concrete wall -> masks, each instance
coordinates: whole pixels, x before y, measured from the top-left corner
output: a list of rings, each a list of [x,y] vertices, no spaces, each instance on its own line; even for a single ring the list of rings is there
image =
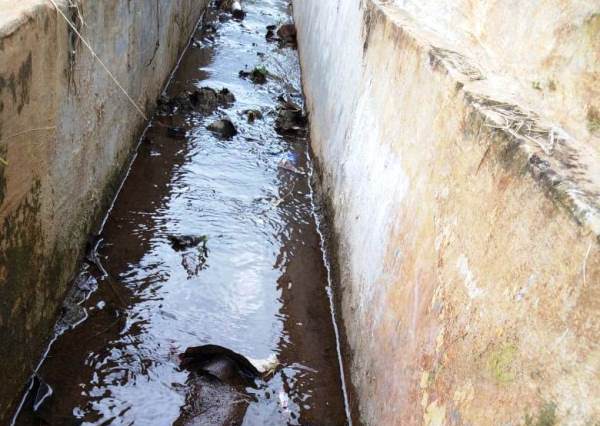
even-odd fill
[[[0,159],[0,318],[0,376],[4,379],[0,391],[0,423],[4,424],[11,409],[41,353],[56,317],[57,309],[83,248],[86,236],[113,194],[120,173],[144,125],[143,120],[47,0],[0,0]],[[207,0],[80,0],[70,2],[59,0],[62,10],[71,18],[98,55],[142,108],[150,110],[205,7]]]
[[[598,138],[584,117],[574,115],[509,70],[511,64],[496,69],[484,51],[499,49],[499,41],[475,52],[459,32],[444,33],[402,2],[297,0],[294,5],[306,97],[311,119],[311,135],[337,237],[342,315],[351,351],[351,375],[358,392],[362,420],[369,425],[594,425],[600,423],[600,220],[600,160]],[[568,43],[560,37],[548,41],[537,32],[542,25],[534,21],[529,32],[500,30],[485,38],[514,36],[513,43],[540,36],[540,42]],[[570,28],[597,18],[598,2],[559,2],[582,12]],[[565,50],[573,64],[585,64],[599,38]],[[510,2],[497,3],[497,27],[510,27]],[[589,99],[576,93],[564,105],[579,105],[583,112]],[[600,84],[597,74],[585,82],[596,94]],[[528,11],[546,1],[519,2]],[[574,74],[568,84],[574,87],[583,81]],[[539,67],[533,58],[524,68]],[[555,27],[549,34],[561,34]]]

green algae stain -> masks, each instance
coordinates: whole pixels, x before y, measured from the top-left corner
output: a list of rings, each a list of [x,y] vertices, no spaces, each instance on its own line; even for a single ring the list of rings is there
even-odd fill
[[[0,266],[3,270],[2,279],[3,283],[2,290],[4,302],[0,314],[11,316],[16,314],[15,309],[24,309],[7,302],[16,297],[25,289],[34,288],[38,277],[40,266],[36,260],[43,244],[41,228],[39,221],[41,184],[37,180],[33,185],[31,190],[13,214],[4,219],[1,230],[2,239],[0,241]]]
[[[493,352],[490,356],[488,363],[489,370],[496,381],[500,383],[507,383],[512,382],[515,378],[513,363],[515,356],[517,352],[517,348],[513,345],[507,345]]]
[[[600,13],[594,13],[586,20],[584,25],[585,31],[592,45],[599,43],[600,33]]]
[[[545,403],[541,408],[537,416],[538,417],[533,417],[529,415],[529,414],[525,416],[525,426],[554,426],[558,424],[556,414],[556,405],[553,403]]]
[[[42,275],[43,263],[43,238],[39,216],[41,205],[40,199],[41,189],[40,181],[36,181],[19,206],[3,220],[0,229],[0,321],[2,328],[0,336],[5,345],[0,345],[0,358],[5,362],[2,369],[4,385],[0,392],[0,400],[5,402],[14,400],[15,396],[14,390],[22,386],[33,362],[32,354],[38,354],[42,350],[38,342],[44,342],[37,323],[40,313],[36,311],[34,302],[38,295],[38,286],[46,284]],[[6,412],[0,410],[0,418],[4,418]]]
[[[587,120],[587,125],[590,132],[594,133],[599,131],[600,129],[600,111],[592,106],[591,105],[588,109],[586,118]]]

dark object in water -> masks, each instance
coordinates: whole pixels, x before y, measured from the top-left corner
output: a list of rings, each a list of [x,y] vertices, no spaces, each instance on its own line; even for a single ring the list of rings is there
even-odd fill
[[[245,18],[246,14],[246,12],[241,9],[236,9],[232,11],[232,15],[234,19],[238,20],[242,20]]]
[[[164,116],[166,115],[170,115],[178,111],[187,111],[191,110],[191,107],[187,93],[176,96],[170,98],[164,95],[160,96],[157,102],[157,113]]]
[[[185,92],[174,97],[170,98],[163,95],[157,100],[157,112],[161,115],[171,115],[178,111],[187,112],[196,110],[206,114],[210,114],[220,106],[227,107],[235,102],[235,97],[226,87],[218,91],[209,87],[203,87],[198,90],[191,92]]]
[[[203,87],[189,94],[189,100],[193,108],[207,114],[214,112],[219,106],[223,107],[227,107],[235,102],[235,96],[226,88],[224,88],[219,91],[209,87]]]
[[[214,122],[207,126],[208,130],[218,135],[223,139],[229,139],[238,134],[237,130],[231,120],[227,118],[223,118]]]
[[[234,19],[239,20],[243,20],[246,14],[242,9],[239,0],[220,0],[218,3],[218,8],[221,10],[226,11],[231,13]]]
[[[302,111],[283,109],[278,111],[278,116],[276,120],[276,129],[279,133],[284,134],[298,134],[302,133],[306,130],[307,120],[305,116]]]
[[[208,240],[207,236],[203,235],[198,236],[192,235],[169,235],[168,238],[174,250],[181,251],[203,244],[204,249],[206,249],[206,243]]]
[[[184,129],[180,127],[167,127],[167,136],[172,137],[170,138],[181,140],[185,139],[187,135],[187,131]]]
[[[277,31],[277,35],[282,44],[286,46],[295,47],[297,44],[297,32],[295,26],[292,24],[286,24],[279,27]]]
[[[247,109],[249,110],[244,110],[243,113],[247,117],[248,123],[253,123],[255,120],[264,118],[263,117],[263,115],[261,111],[256,109]]]
[[[242,70],[239,73],[240,78],[248,78],[255,84],[264,84],[267,82],[268,72],[265,67],[256,67],[250,72]]]
[[[188,348],[180,357],[182,367],[190,371],[203,373],[215,378],[224,383],[234,385],[253,386],[255,380],[261,376],[260,372],[256,368],[246,357],[222,346],[214,345],[208,345],[193,347]]]
[[[275,123],[277,132],[284,135],[301,135],[306,131],[306,127],[308,123],[308,119],[304,114],[302,108],[289,99],[282,96],[279,99],[281,103],[278,111],[278,115]]]
[[[297,32],[294,24],[284,24],[278,28],[274,25],[267,26],[266,40],[272,42],[279,41],[279,47],[290,47],[294,48],[297,47]]]
[[[275,34],[276,25],[270,25],[265,28],[267,28],[266,39],[269,41],[276,41]]]

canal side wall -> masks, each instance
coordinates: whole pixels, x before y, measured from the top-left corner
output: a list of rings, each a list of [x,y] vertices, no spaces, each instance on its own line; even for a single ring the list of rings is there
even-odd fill
[[[85,245],[86,236],[99,221],[115,191],[123,169],[146,123],[48,0],[0,0],[0,337],[0,375],[4,379],[0,391],[0,423],[5,424],[50,335],[60,304]],[[204,9],[207,0],[104,0],[56,0],[59,6],[138,105],[149,113]]]
[[[305,95],[311,122],[311,137],[336,238],[341,316],[349,346],[351,379],[357,390],[361,419],[367,425],[550,425],[555,424],[588,425],[600,422],[600,245],[600,165],[598,129],[594,113],[598,91],[598,4],[564,1],[519,2],[519,13],[510,13],[511,2],[492,2],[495,11],[468,14],[462,6],[478,2],[422,1],[420,5],[443,6],[466,18],[464,33],[448,31],[425,20],[406,2],[294,0]],[[527,58],[525,45],[534,41],[558,48]],[[566,11],[540,24],[537,9]],[[520,56],[528,75],[518,75],[518,63],[512,55]],[[475,31],[476,22],[489,22],[490,34],[483,25]],[[513,31],[500,30],[502,18]]]

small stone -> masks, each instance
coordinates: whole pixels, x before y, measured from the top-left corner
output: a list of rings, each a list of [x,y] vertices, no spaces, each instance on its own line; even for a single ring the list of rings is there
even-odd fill
[[[207,128],[212,132],[224,139],[229,139],[238,134],[237,130],[229,118],[225,118],[216,121],[210,124]]]
[[[274,25],[270,25],[266,27],[267,31],[265,38],[269,41],[274,41],[275,39],[275,34],[276,26]]]
[[[209,114],[215,111],[219,106],[223,107],[227,107],[235,102],[235,97],[228,89],[224,88],[217,92],[215,89],[208,87],[204,87],[189,94],[189,99],[192,106],[197,110],[205,114]]]
[[[306,131],[306,127],[308,123],[308,119],[304,114],[300,106],[296,104],[288,98],[281,96],[279,99],[281,103],[275,125],[276,125],[276,129],[280,134],[287,135],[301,135]]]
[[[266,68],[260,66],[255,68],[250,72],[242,70],[238,73],[241,78],[247,78],[251,80],[255,84],[266,84],[269,73]]]
[[[180,251],[195,247],[202,244],[205,249],[208,239],[206,235],[169,235],[168,239],[171,244],[172,248],[176,251]]]
[[[297,32],[295,26],[292,24],[286,24],[279,27],[277,31],[277,35],[282,42],[289,45],[297,45]]]
[[[262,119],[263,115],[261,111],[256,109],[251,109],[243,111],[243,114],[247,116],[248,123],[252,123],[258,119]]]

